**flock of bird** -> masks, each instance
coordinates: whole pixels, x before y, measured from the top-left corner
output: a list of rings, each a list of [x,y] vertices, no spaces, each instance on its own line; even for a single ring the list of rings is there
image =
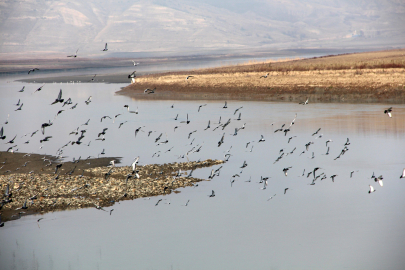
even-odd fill
[[[207,126],[205,127],[191,125],[192,120],[188,113],[182,116],[182,122],[178,120],[179,115],[165,119],[168,122],[173,121],[173,130],[182,145],[187,141],[187,151],[176,155],[178,159],[184,158],[188,159],[192,154],[201,152],[203,148],[220,148],[229,140],[230,150],[223,151],[225,161],[229,161],[234,155],[232,151],[232,138],[239,135],[239,133],[248,128],[249,124],[245,123],[242,125],[238,124],[242,119],[243,106],[233,109],[228,108],[228,104],[226,100],[221,108],[223,112],[216,123],[207,118]],[[64,98],[62,88],[56,98],[49,100],[49,106],[59,106],[53,119],[43,122],[37,129],[26,134],[21,137],[33,138],[39,131],[44,137],[39,140],[40,144],[54,138],[48,135],[58,116],[66,111],[74,110],[78,106],[91,106],[92,96],[74,103],[72,98]],[[169,152],[174,153],[177,145],[171,145],[166,151],[161,150],[160,146],[169,144],[169,139],[166,130],[149,130],[146,125],[133,127],[134,140],[153,140],[157,149],[150,149],[150,154],[153,158]],[[66,147],[72,147],[80,145],[90,146],[91,140],[104,142],[109,130],[108,126],[98,132],[97,138],[90,139],[87,144],[83,142],[86,136],[87,129],[95,119],[90,119],[83,121],[68,135],[78,136],[57,149],[56,156],[62,158]],[[295,145],[290,152],[283,148],[279,150],[275,159],[268,162],[275,164],[294,154],[297,149],[301,151],[299,156],[310,151],[312,144],[324,144],[326,148],[323,155],[330,156],[330,148],[334,141],[330,139],[322,141],[323,134],[319,134],[321,127],[310,134],[313,139],[302,145]],[[308,185],[314,185],[328,178],[333,182],[339,177],[333,172],[328,175],[321,167],[316,166],[312,168],[305,168],[300,176],[309,179]],[[294,117],[289,123],[283,123],[280,127],[273,130],[274,136],[280,136],[278,139],[289,145],[296,140],[297,135],[293,135],[298,115],[296,113]],[[100,116],[100,123],[111,120],[113,125],[119,117],[128,114],[126,116],[142,114],[138,110],[132,111],[127,103],[114,115],[106,115]],[[207,147],[203,142],[193,144],[198,134],[210,131],[220,130],[218,142]],[[0,139],[11,145],[6,151],[11,152],[18,152],[18,145],[15,141],[18,135],[11,135],[12,139],[7,141],[6,139],[12,131],[6,130],[3,125],[0,130]],[[264,134],[257,138],[253,138],[246,142],[246,149],[250,146],[249,152],[253,152],[254,146],[267,144]],[[333,160],[341,159],[349,151],[351,143],[348,137],[345,142],[341,142],[340,150]],[[231,187],[235,184],[236,179],[240,178],[244,170],[250,163],[245,160],[229,180]],[[262,190],[268,189],[269,177],[261,175],[258,182]],[[203,111],[214,105],[204,103],[195,108],[195,112],[189,114],[203,114]],[[207,178],[211,180],[220,176],[221,168],[213,169]],[[383,175],[376,177],[373,172],[371,179],[383,187]],[[234,132],[228,135],[225,131],[230,124],[236,122],[238,127],[234,127]],[[281,173],[286,177],[294,166],[290,165],[283,168]],[[20,98],[16,104],[15,114],[24,109]],[[125,123],[133,122],[137,120],[126,120],[115,125],[119,130]],[[391,106],[383,112],[391,118],[393,110]],[[55,166],[55,175],[61,165],[50,162],[47,166]],[[373,194],[376,190],[370,183],[368,192]],[[147,94],[154,93],[156,89],[148,89],[143,92]],[[216,197],[215,190],[206,195],[211,198]],[[105,148],[95,156],[99,157],[105,155]],[[299,105],[309,105],[309,97]],[[43,84],[32,93],[40,92],[44,86]],[[134,171],[139,158],[138,156],[133,163]],[[145,132],[144,138],[139,138],[139,132]],[[290,188],[285,186],[283,193],[287,194]],[[222,121],[222,116],[229,117],[228,121]],[[315,152],[311,153],[310,159],[315,159]],[[76,162],[81,161],[81,157],[72,159]],[[400,177],[405,179],[405,168]],[[155,138],[150,136],[155,132],[159,135]],[[180,127],[190,125],[189,129],[180,128]],[[176,130],[187,130],[181,134]],[[350,171],[350,178],[352,177],[355,171]],[[192,176],[193,171],[189,171],[188,177]],[[27,140],[23,144],[29,144],[31,140]],[[277,195],[275,194],[267,200],[273,199]],[[168,110],[175,108],[173,103]],[[181,176],[183,172],[179,172],[176,177]],[[24,92],[25,87],[17,92]],[[130,76],[136,77],[134,71]],[[33,68],[29,73],[38,70]],[[108,51],[106,43],[104,51]],[[262,78],[267,78],[268,74],[265,74]],[[252,182],[251,177],[246,182]],[[77,50],[75,55],[70,57],[77,57]],[[8,118],[4,124],[8,125]],[[162,199],[158,199],[157,206]],[[115,166],[114,160],[111,166]],[[190,200],[184,205],[187,206]],[[273,126],[273,122],[268,125]],[[282,135],[277,135],[278,131]],[[93,157],[89,156],[86,160]]]

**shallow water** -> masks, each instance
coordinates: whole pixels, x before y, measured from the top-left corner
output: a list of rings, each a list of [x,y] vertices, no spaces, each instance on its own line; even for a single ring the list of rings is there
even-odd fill
[[[231,157],[223,167],[219,176],[210,181],[199,182],[198,187],[181,189],[181,193],[118,203],[106,210],[115,209],[111,214],[91,208],[23,217],[19,220],[7,222],[0,230],[0,269],[293,269],[400,269],[405,264],[403,243],[405,220],[404,180],[399,177],[405,165],[405,105],[395,105],[392,119],[382,112],[389,106],[382,104],[309,104],[305,106],[291,103],[249,102],[229,101],[225,110],[223,101],[140,101],[113,94],[125,84],[46,84],[41,91],[33,93],[40,85],[3,80],[0,84],[0,122],[8,141],[17,135],[15,144],[0,144],[1,152],[16,144],[14,151],[56,155],[58,149],[80,135],[68,135],[78,127],[87,131],[81,145],[70,145],[62,149],[66,160],[98,156],[105,149],[105,156],[122,157],[122,165],[129,165],[135,157],[140,156],[140,164],[176,162],[203,159],[223,159],[228,150]],[[326,173],[327,178],[311,186],[312,178],[305,175],[316,167],[320,167],[316,174]],[[64,107],[60,104],[50,105],[58,95],[59,89],[63,90],[63,99],[71,98],[74,104]],[[289,133],[273,132],[284,124],[288,127],[296,114],[297,118]],[[208,179],[211,168],[196,170],[192,176]],[[30,138],[31,133],[52,119],[54,124]],[[370,178],[373,173],[384,176],[382,188]],[[350,141],[349,150],[336,161],[348,137]],[[230,118],[231,122],[223,131],[221,127],[214,131],[220,117],[223,124]],[[104,141],[95,140],[104,128],[108,128]],[[169,143],[157,145],[154,140],[160,135]],[[259,181],[261,176],[269,178],[266,190]],[[24,104],[21,111],[15,111],[18,98]],[[282,148],[285,153],[284,158],[274,164]],[[101,122],[101,116],[113,117],[120,113],[116,120],[106,119]],[[201,150],[180,158],[194,147]],[[138,110],[138,114],[129,113],[123,106],[127,104],[132,111]],[[368,195],[369,185],[375,186],[376,192]],[[235,130],[245,123],[246,127],[233,136]],[[48,142],[39,143],[46,136],[53,136]],[[224,133],[224,143],[218,148],[218,142]],[[315,142],[302,154],[307,142]],[[239,174],[232,186],[230,182],[234,174]],[[283,168],[289,167],[288,176],[284,175]],[[333,183],[329,177],[334,174],[338,175]],[[215,190],[216,196],[210,199],[211,190]],[[92,95],[90,105],[83,103]],[[204,131],[210,119],[212,127]],[[182,123],[188,115],[190,124]],[[317,135],[311,136],[318,128],[322,128]],[[135,138],[135,131],[138,127],[142,128]],[[328,138],[330,153],[326,155]],[[23,94],[17,91],[26,85]],[[245,160],[249,166],[240,168]],[[59,109],[64,111],[54,119]],[[262,134],[266,141],[258,142]],[[163,202],[154,206],[161,197]],[[240,111],[241,121],[236,120]],[[286,155],[295,148],[294,154]],[[244,106],[235,114],[235,109]],[[6,125],[7,114],[11,114]],[[77,108],[70,109],[77,102]],[[89,119],[89,124],[81,127]],[[120,129],[119,124],[126,121]]]

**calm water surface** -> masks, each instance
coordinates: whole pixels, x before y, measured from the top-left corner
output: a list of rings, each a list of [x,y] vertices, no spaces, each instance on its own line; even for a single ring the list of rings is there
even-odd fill
[[[228,109],[223,109],[224,101],[141,101],[113,94],[125,84],[46,84],[41,91],[33,93],[41,84],[26,84],[3,78],[0,84],[0,121],[8,140],[17,135],[13,149],[21,152],[57,155],[57,149],[80,136],[68,134],[77,129],[87,129],[81,145],[64,146],[62,156],[67,160],[99,156],[104,148],[105,156],[122,158],[121,165],[130,165],[135,157],[140,156],[140,164],[182,162],[189,160],[224,159],[225,154],[231,154],[229,161],[224,165],[219,176],[210,181],[199,182],[198,186],[181,189],[181,193],[118,203],[106,210],[114,209],[112,215],[94,208],[23,217],[19,220],[7,222],[0,230],[0,269],[401,269],[405,263],[404,253],[405,225],[405,180],[399,178],[405,163],[405,105],[395,105],[392,119],[382,112],[390,105],[378,104],[309,104],[305,106],[291,103],[251,102],[228,101]],[[306,174],[316,167],[320,167],[316,175],[323,173],[328,177],[311,185],[313,177]],[[71,98],[73,105],[52,104],[61,88],[64,99]],[[288,127],[296,114],[297,118],[289,133],[273,132],[284,124]],[[192,176],[208,179],[211,168],[196,170]],[[371,177],[373,173],[384,176],[384,186],[380,187]],[[31,137],[31,133],[50,120],[54,124]],[[349,150],[336,161],[348,137],[350,142]],[[221,116],[221,123],[232,120],[225,129],[219,128],[214,131]],[[104,128],[108,128],[104,141],[95,140]],[[269,177],[267,189],[260,181],[261,176]],[[11,144],[0,143],[0,151],[6,151]],[[162,133],[161,141],[169,140],[166,144],[159,144],[154,141]],[[15,111],[19,99],[24,104],[21,111]],[[138,110],[138,114],[129,113],[123,105],[129,105],[129,110]],[[325,155],[327,151],[326,142],[331,138],[329,155]],[[246,127],[233,136],[236,128],[240,128],[246,122]],[[38,142],[46,136],[52,136],[49,142]],[[370,184],[376,189],[376,193],[368,194]],[[219,148],[218,143],[224,133],[224,142]],[[291,166],[286,177],[282,169]],[[208,197],[213,189],[217,195],[213,198]],[[313,141],[307,152],[304,145]],[[329,178],[337,173],[334,184]],[[190,124],[182,123],[188,115]],[[278,162],[274,163],[283,151],[284,155]],[[92,96],[90,105],[83,102]],[[102,115],[113,118],[101,121]],[[204,131],[210,119],[211,128]],[[141,131],[135,136],[135,129],[140,127]],[[249,166],[240,168],[245,160]],[[155,207],[156,202],[162,198],[162,203]],[[59,109],[64,111],[54,119]],[[25,85],[24,93],[17,92]],[[258,142],[262,135],[266,141]],[[201,147],[199,152],[190,151]],[[78,102],[76,109],[70,108]],[[243,107],[235,114],[235,109]],[[241,112],[241,120],[236,120]],[[120,114],[113,123],[114,116]],[[320,128],[318,134],[311,136]]]

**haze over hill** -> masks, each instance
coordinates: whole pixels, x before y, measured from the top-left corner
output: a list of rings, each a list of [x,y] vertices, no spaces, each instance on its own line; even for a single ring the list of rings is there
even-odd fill
[[[74,54],[79,47],[79,56],[93,56],[124,52],[151,53],[186,55],[224,51],[239,51],[296,48],[365,48],[384,48],[403,46],[405,39],[405,2],[398,0],[372,0],[368,1],[344,0],[312,0],[306,1],[284,0],[255,0],[251,1],[235,0],[216,1],[212,0],[154,0],[150,1],[142,0],[90,0],[86,1],[72,0],[50,1],[38,0],[28,1],[0,1],[0,54],[8,53],[38,54],[53,53],[64,55]],[[101,52],[107,42],[110,50],[106,53]]]

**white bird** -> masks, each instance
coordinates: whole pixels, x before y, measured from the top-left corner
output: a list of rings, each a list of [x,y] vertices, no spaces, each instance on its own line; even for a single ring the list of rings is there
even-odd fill
[[[141,63],[136,63],[133,59],[132,61],[134,66],[136,66],[140,64]]]
[[[370,184],[369,187],[370,189],[368,193],[370,193],[375,192],[375,190]]]
[[[137,164],[139,160],[139,156],[136,158],[135,159],[131,166],[132,166],[133,171],[135,171],[136,167],[136,163]]]

